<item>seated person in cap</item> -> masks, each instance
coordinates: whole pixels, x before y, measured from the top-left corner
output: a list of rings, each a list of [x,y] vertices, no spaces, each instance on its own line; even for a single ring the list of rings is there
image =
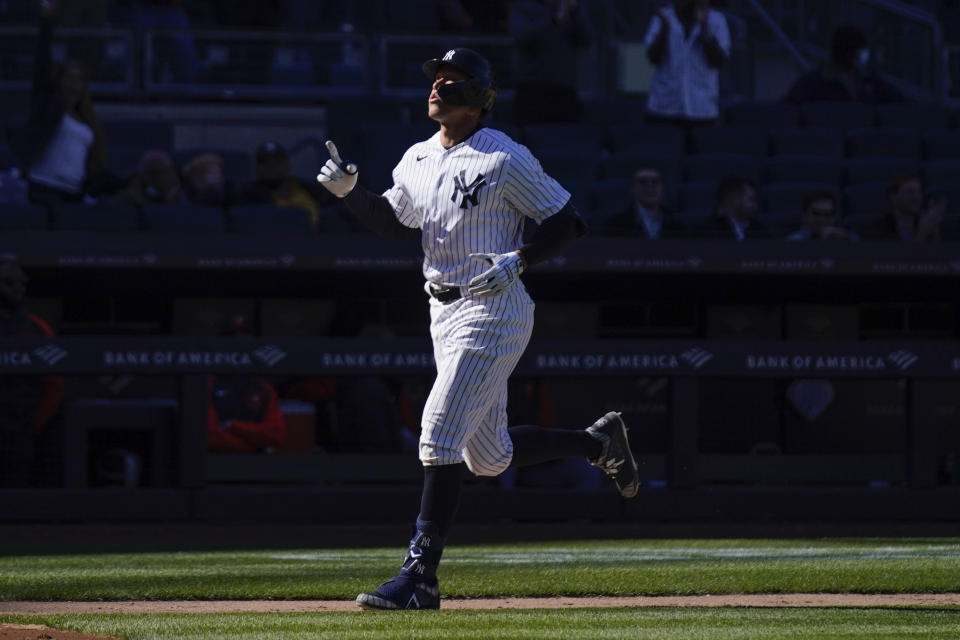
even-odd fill
[[[160,150],[149,150],[141,156],[138,172],[134,175],[127,187],[114,195],[108,200],[109,204],[120,205],[133,205],[141,207],[148,205],[180,205],[186,201],[181,185],[179,173],[173,159],[167,152]]]
[[[232,188],[227,179],[224,170],[224,158],[217,153],[205,153],[191,159],[183,168],[182,174],[184,191],[191,202],[198,204],[221,207],[228,206],[232,199]]]
[[[787,236],[788,241],[798,241],[828,239],[836,239],[859,240],[858,235],[840,226],[837,197],[835,193],[825,190],[808,193],[804,198],[801,229]]]
[[[272,140],[259,145],[255,155],[254,181],[245,188],[241,196],[242,203],[268,203],[283,207],[297,207],[305,210],[309,213],[312,226],[323,231],[342,231],[353,230],[351,219],[346,215],[339,200],[315,181],[303,180],[292,175],[288,153],[284,147]]]
[[[218,452],[270,452],[283,443],[286,437],[286,425],[275,390],[266,380],[254,375],[224,375],[216,374],[207,377],[208,405],[208,450]],[[229,318],[220,334],[231,336],[249,336],[253,334],[249,319],[240,313]]]
[[[771,237],[770,233],[764,225],[757,220],[758,208],[757,188],[753,180],[745,176],[731,175],[722,179],[717,188],[715,198],[715,214],[707,232],[714,237],[725,237],[741,241],[745,239]]]
[[[687,230],[684,224],[665,209],[663,201],[663,188],[661,172],[656,167],[640,166],[633,174],[630,191],[631,201],[626,207],[609,218],[602,233],[613,236],[636,236],[654,239],[684,235]]]

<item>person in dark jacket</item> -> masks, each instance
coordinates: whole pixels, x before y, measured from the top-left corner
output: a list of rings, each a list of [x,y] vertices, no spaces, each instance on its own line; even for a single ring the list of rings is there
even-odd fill
[[[54,66],[51,51],[57,6],[55,0],[41,0],[41,21],[34,66],[34,77],[28,122],[14,142],[26,171],[29,183],[28,198],[33,202],[50,206],[62,202],[81,201],[84,193],[91,191],[91,183],[106,166],[104,135],[93,109],[88,83],[88,74],[81,62],[69,60]]]
[[[652,239],[681,236],[685,235],[687,231],[686,226],[665,208],[663,200],[663,179],[659,169],[649,166],[641,166],[635,170],[631,180],[630,202],[626,207],[609,218],[601,231],[602,235],[642,237]]]
[[[739,241],[746,239],[771,237],[769,230],[756,218],[759,210],[756,183],[747,176],[731,175],[722,179],[717,188],[715,198],[715,214],[707,231],[714,237],[732,238]]]

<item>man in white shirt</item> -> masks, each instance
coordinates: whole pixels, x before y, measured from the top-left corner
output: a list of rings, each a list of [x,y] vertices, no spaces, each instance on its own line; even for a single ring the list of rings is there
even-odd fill
[[[719,70],[730,55],[731,44],[729,28],[724,17],[720,12],[710,9],[706,0],[673,0],[673,6],[658,8],[648,27],[645,40],[648,58],[656,67],[648,96],[647,110],[649,120],[672,122],[686,125],[714,122],[719,114]]]

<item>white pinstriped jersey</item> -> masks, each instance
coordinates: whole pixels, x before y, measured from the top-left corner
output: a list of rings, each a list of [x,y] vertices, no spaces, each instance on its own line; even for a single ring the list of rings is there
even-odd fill
[[[465,286],[470,279],[486,270],[489,266],[468,257],[472,253],[490,252],[499,254],[513,251],[521,246],[522,223],[525,216],[540,223],[561,209],[570,198],[570,194],[552,178],[543,172],[541,165],[528,149],[500,131],[482,127],[464,141],[448,149],[441,145],[439,131],[429,139],[411,146],[393,171],[394,186],[382,194],[388,199],[401,223],[412,228],[422,228],[424,255],[423,273],[428,282]]]

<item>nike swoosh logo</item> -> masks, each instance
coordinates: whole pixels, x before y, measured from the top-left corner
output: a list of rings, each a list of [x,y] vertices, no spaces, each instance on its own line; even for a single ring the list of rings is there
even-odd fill
[[[428,153],[427,155],[419,156],[419,154],[416,158],[416,162],[417,160],[418,162],[430,156],[429,155]]]

